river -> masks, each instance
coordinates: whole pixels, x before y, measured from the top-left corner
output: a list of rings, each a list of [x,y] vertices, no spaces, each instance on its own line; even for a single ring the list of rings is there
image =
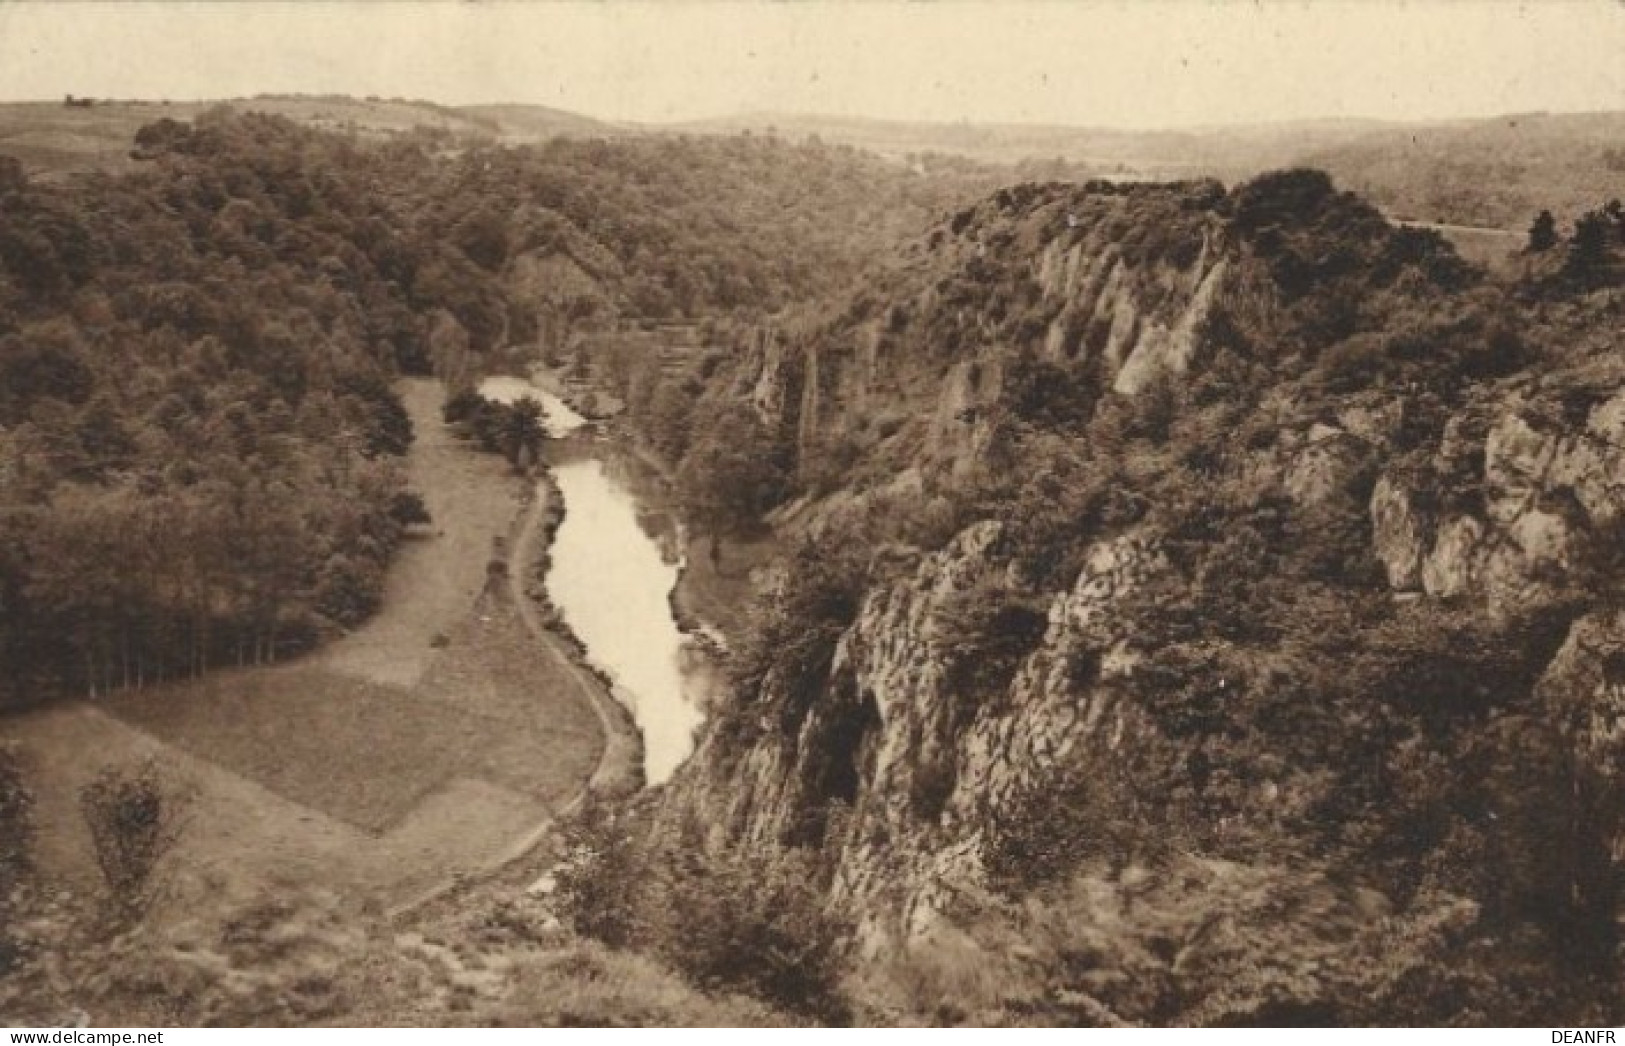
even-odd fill
[[[662,784],[690,753],[713,675],[705,657],[673,619],[669,598],[681,571],[673,522],[666,514],[640,503],[639,484],[632,465],[600,446],[575,442],[549,454],[550,466],[564,501],[565,516],[552,545],[552,565],[545,582],[550,598],[586,650],[587,659],[613,680],[615,695],[631,711],[644,737],[644,773],[650,785]],[[555,396],[519,378],[493,377],[481,384],[480,393],[488,398],[509,403],[527,396],[543,404],[548,434],[561,443],[584,424],[586,420]]]

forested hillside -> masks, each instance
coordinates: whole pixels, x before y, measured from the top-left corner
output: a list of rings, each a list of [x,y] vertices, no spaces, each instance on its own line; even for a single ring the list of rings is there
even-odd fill
[[[1414,220],[1521,230],[1543,208],[1570,215],[1618,195],[1625,180],[1625,114],[1610,112],[1568,114],[1535,112],[1489,118],[1407,123],[1341,119],[1150,132],[1067,126],[972,124],[925,124],[761,113],[692,125],[714,131],[771,130],[790,137],[814,135],[886,154],[936,161],[947,154],[1007,165],[1015,181],[1021,169],[1048,164],[1088,172],[1164,180],[1204,175],[1240,182],[1268,170],[1307,165],[1330,172],[1343,187],[1355,190],[1390,214]]]
[[[1383,128],[1342,143],[1330,143],[1301,152],[1296,159],[1331,171],[1343,185],[1377,201],[1390,213],[1419,220],[1523,229],[1542,208],[1570,217],[1625,193],[1625,113],[1586,114],[1534,113],[1411,128]]]
[[[410,360],[420,334],[404,290],[379,271],[393,218],[383,199],[367,191],[364,168],[347,146],[271,120],[248,118],[154,131],[177,146],[149,172],[44,185],[26,182],[14,161],[0,169],[0,500],[2,510],[0,685],[6,703],[148,681],[301,649],[327,629],[353,624],[372,609],[391,550],[415,515],[394,460],[412,441],[410,426],[389,385],[399,360]]]
[[[390,553],[422,512],[395,463],[413,437],[390,382],[395,374],[435,372],[461,388],[491,367],[493,350],[534,345],[549,322],[612,328],[621,319],[738,311],[757,315],[830,290],[865,252],[927,213],[938,186],[849,151],[754,140],[558,142],[535,149],[448,150],[433,134],[369,141],[221,108],[186,123],[166,119],[142,128],[132,145],[139,171],[30,182],[16,161],[0,159],[0,573],[0,702],[128,685],[291,653],[364,618],[375,606]]]

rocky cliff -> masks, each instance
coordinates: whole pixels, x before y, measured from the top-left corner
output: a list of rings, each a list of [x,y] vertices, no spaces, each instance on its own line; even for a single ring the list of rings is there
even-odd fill
[[[745,394],[766,422],[787,426],[804,458],[843,441],[866,448],[890,443],[893,461],[905,456],[963,478],[987,449],[994,429],[988,413],[1000,400],[1006,364],[1018,352],[1096,372],[1118,392],[1132,395],[1162,374],[1183,375],[1197,354],[1199,332],[1228,273],[1224,224],[1209,209],[1222,199],[1213,183],[1125,192],[1030,186],[1012,188],[939,224],[913,252],[884,269],[822,322],[800,324],[795,332],[761,331],[748,347],[730,396]]]
[[[899,999],[926,981],[964,1005],[958,1017],[1146,1022],[1483,1020],[1608,1011],[1620,817],[1618,545],[1625,503],[1625,365],[1620,364],[1622,294],[1492,286],[1434,237],[1399,230],[1316,176],[1298,171],[1240,187],[1022,187],[948,219],[912,253],[815,325],[763,340],[731,380],[763,418],[793,433],[803,469],[840,444],[852,483],[796,515],[824,551],[793,564],[765,646],[660,804],[658,824],[699,830],[709,848],[814,854],[828,906],[852,919],[856,952]],[[849,600],[812,600],[795,585],[839,559]],[[1528,983],[1495,1003],[1513,970]]]

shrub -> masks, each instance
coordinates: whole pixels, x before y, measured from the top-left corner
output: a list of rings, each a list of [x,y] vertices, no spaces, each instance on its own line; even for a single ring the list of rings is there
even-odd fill
[[[937,645],[946,663],[944,675],[947,688],[960,697],[962,706],[973,707],[970,700],[979,697],[1000,698],[1009,687],[1022,661],[1040,645],[1048,625],[1047,610],[1039,600],[1009,591],[997,580],[979,584],[960,594],[940,611],[937,621]]]
[[[626,947],[637,942],[643,934],[641,906],[648,862],[644,857],[634,819],[603,802],[589,791],[580,810],[561,827],[567,858],[557,871],[558,895],[567,923],[577,932],[616,947]]]
[[[1069,762],[1052,768],[1050,777],[1030,781],[1020,789],[993,823],[983,858],[991,883],[1009,896],[1018,897],[1038,887],[1058,880],[1091,859],[1104,859],[1120,867],[1144,848],[1151,836],[1135,824],[1133,808],[1121,783],[1111,768]]]
[[[151,758],[131,769],[107,767],[79,793],[81,811],[90,832],[97,860],[115,907],[125,916],[138,916],[150,897],[151,877],[160,860],[174,847],[183,827],[184,797],[164,785],[155,762]]]
[[[808,864],[783,853],[774,857],[742,852],[705,856],[696,850],[687,850],[690,860],[673,881],[668,906],[672,922],[658,950],[693,983],[711,990],[740,991],[806,1015],[834,1023],[845,1023],[851,1015],[838,989],[841,925],[824,911]]]
[[[784,737],[793,737],[826,680],[841,636],[857,617],[868,579],[867,550],[850,536],[832,532],[797,549],[790,559],[784,586],[745,641],[732,667],[736,689],[748,699],[727,704],[722,714],[754,719],[761,714],[749,698],[778,700],[777,719]]]
[[[699,831],[682,832],[663,846],[637,811],[615,810],[591,798],[564,830],[571,856],[557,874],[563,913],[574,930],[614,946],[652,951],[691,982],[707,990],[744,993],[823,1021],[844,1022],[849,1013],[838,989],[840,949],[845,927],[824,911],[812,865],[799,855],[769,847],[714,852],[707,849]]]
[[[1374,335],[1358,335],[1339,343],[1324,353],[1319,363],[1320,372],[1327,391],[1334,393],[1350,393],[1375,384],[1383,372],[1386,360],[1385,346],[1380,338]]]

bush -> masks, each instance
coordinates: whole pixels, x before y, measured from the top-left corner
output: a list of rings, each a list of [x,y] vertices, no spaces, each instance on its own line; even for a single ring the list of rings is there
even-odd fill
[[[581,808],[561,829],[568,857],[557,873],[558,895],[567,921],[576,932],[616,947],[628,947],[644,936],[640,913],[647,866],[633,819],[601,801],[590,790]]]
[[[944,679],[947,689],[960,697],[962,706],[979,697],[1000,698],[1009,687],[1022,661],[1040,645],[1048,626],[1047,609],[1041,600],[1011,592],[996,580],[972,587],[943,608],[937,621],[937,644],[945,661]]]
[[[791,557],[785,585],[746,640],[732,666],[736,689],[747,697],[777,700],[777,718],[785,738],[794,736],[827,679],[840,637],[857,617],[868,581],[867,549],[849,537],[833,533],[799,547]],[[723,715],[735,714],[754,719],[762,713],[749,699],[725,705]]]
[[[851,1017],[838,989],[841,926],[824,912],[820,897],[811,884],[816,880],[806,863],[781,853],[776,859],[740,852],[707,857],[689,849],[690,861],[673,883],[668,906],[673,924],[660,943],[660,953],[696,985],[710,990],[741,991],[791,1010],[834,1023],[845,1023]]]
[[[1090,859],[1103,859],[1120,868],[1140,852],[1152,836],[1134,823],[1133,805],[1110,767],[1064,763],[1051,769],[1052,777],[1033,780],[1018,792],[999,817],[994,819],[983,861],[994,887],[1015,898],[1069,874]]]
[[[571,856],[557,874],[563,913],[574,930],[613,946],[653,952],[695,985],[708,990],[743,993],[817,1019],[838,1022],[848,1019],[848,1009],[838,990],[840,947],[845,928],[824,911],[812,866],[796,854],[768,847],[720,852],[708,851],[699,832],[685,832],[665,846],[653,837],[651,825],[634,810],[615,810],[591,798],[564,830]]]
[[[79,791],[80,809],[89,829],[98,862],[114,906],[125,916],[138,916],[149,900],[153,872],[164,856],[173,848],[183,828],[184,797],[163,784],[155,761],[150,758],[132,769],[108,767]]]

